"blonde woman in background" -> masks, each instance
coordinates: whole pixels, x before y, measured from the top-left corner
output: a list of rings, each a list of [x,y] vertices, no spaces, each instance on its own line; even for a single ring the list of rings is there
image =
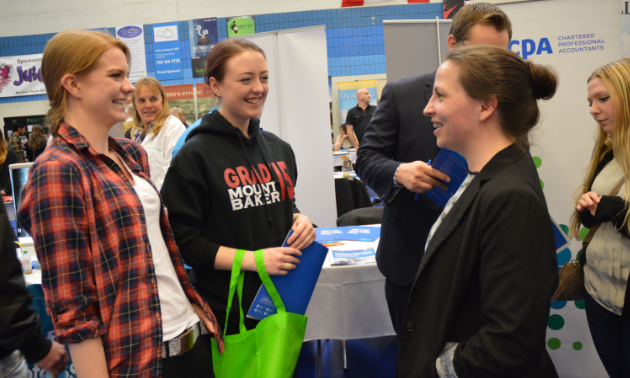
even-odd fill
[[[25,147],[27,158],[30,162],[34,162],[37,157],[43,152],[47,145],[46,134],[43,126],[39,125],[34,125],[32,129],[31,134]]]
[[[15,151],[10,147],[8,145],[1,132],[0,135],[0,195],[12,195],[12,189],[11,182],[9,177],[9,173],[8,166],[11,164],[19,163],[20,161],[19,157]]]
[[[163,87],[156,79],[149,77],[138,79],[135,86],[136,89],[132,96],[132,102],[135,108],[134,123],[131,134],[133,140],[141,144],[148,153],[151,179],[160,191],[171,162],[173,150],[178,139],[186,129],[179,119],[171,115],[166,94]]]
[[[627,285],[630,274],[630,226],[628,222],[630,198],[630,110],[630,59],[624,58],[598,68],[588,79],[587,96],[591,114],[598,124],[597,139],[585,181],[578,190],[582,192],[576,202],[576,211],[571,218],[571,233],[578,238],[581,226],[592,228],[599,225],[586,251],[582,251],[580,259],[584,267],[585,295],[585,309],[590,331],[598,354],[610,377],[630,377],[630,312],[625,305],[628,301]],[[617,195],[610,195],[621,182]]]
[[[177,117],[182,123],[185,126],[186,130],[189,126],[186,121],[187,121],[186,116],[184,110],[178,107],[175,107],[171,109],[170,114],[173,116]]]

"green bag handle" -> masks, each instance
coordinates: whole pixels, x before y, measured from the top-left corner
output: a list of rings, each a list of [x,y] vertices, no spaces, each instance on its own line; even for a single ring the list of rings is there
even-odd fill
[[[281,298],[269,276],[265,268],[263,250],[256,250],[255,253],[255,260],[258,272],[261,279],[268,293],[272,299],[278,313],[286,313],[286,310]]]
[[[231,310],[233,297],[236,289],[238,290],[239,306],[240,312],[239,329],[240,333],[246,332],[246,329],[244,325],[244,315],[242,307],[242,295],[244,278],[245,272],[241,271],[243,258],[246,251],[241,249],[237,249],[232,267],[228,299],[224,332],[227,332],[227,328],[230,311]]]

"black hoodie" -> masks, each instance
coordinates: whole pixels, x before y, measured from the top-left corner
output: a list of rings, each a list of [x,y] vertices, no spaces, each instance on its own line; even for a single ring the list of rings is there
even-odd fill
[[[260,129],[258,118],[250,120],[249,128],[250,140],[216,110],[202,118],[201,124],[190,132],[184,145],[172,161],[162,188],[162,193],[177,244],[186,264],[193,268],[197,282],[195,287],[209,304],[223,328],[224,324],[230,278],[230,271],[214,270],[215,259],[220,246],[250,250],[281,246],[293,222],[293,214],[298,212],[295,206],[294,192],[297,176],[296,162],[291,146],[273,134]],[[261,284],[257,272],[246,272],[243,294],[243,311],[247,312]],[[238,302],[234,298],[227,333],[238,333]],[[247,329],[253,328],[256,322],[246,318]]]

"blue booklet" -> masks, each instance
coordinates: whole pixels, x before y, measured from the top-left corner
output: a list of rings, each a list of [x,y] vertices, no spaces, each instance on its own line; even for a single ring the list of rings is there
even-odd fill
[[[349,226],[351,227],[342,227],[320,228],[315,229],[317,235],[315,240],[318,242],[343,240],[350,241],[360,241],[375,242],[380,236],[380,227]]]
[[[447,149],[442,149],[431,166],[433,168],[439,170],[451,178],[451,182],[445,183],[449,189],[445,191],[443,189],[436,187],[424,194],[442,207],[444,207],[448,201],[455,193],[468,175],[468,166],[464,157],[458,153]]]
[[[270,277],[284,304],[287,312],[304,315],[308,306],[329,249],[314,241],[310,246],[304,249],[300,258],[300,262],[295,269],[283,276],[273,275]],[[261,286],[248,312],[246,317],[261,320],[269,316],[277,313],[276,308],[264,285]],[[293,231],[291,229],[282,247],[288,247],[286,240],[292,235]]]

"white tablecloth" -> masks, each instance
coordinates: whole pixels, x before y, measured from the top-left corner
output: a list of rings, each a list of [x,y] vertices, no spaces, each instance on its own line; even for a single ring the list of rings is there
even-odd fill
[[[375,264],[351,266],[330,266],[330,260],[328,255],[319,278],[306,314],[308,318],[305,341],[320,339],[336,339],[343,340],[395,335],[392,325],[385,297],[384,289],[385,279]],[[345,242],[343,247],[332,248],[349,250],[366,248],[373,246],[376,251],[378,241],[374,243],[360,242]],[[41,270],[33,270],[33,274],[25,275],[26,284],[41,284]]]
[[[320,339],[338,339],[343,340],[395,335],[387,305],[384,291],[385,279],[375,264],[351,266],[330,266],[330,261],[328,257],[319,278],[306,314],[308,318],[305,341]],[[345,242],[344,247],[339,249],[359,249],[374,246],[376,251],[377,243],[356,242]]]

